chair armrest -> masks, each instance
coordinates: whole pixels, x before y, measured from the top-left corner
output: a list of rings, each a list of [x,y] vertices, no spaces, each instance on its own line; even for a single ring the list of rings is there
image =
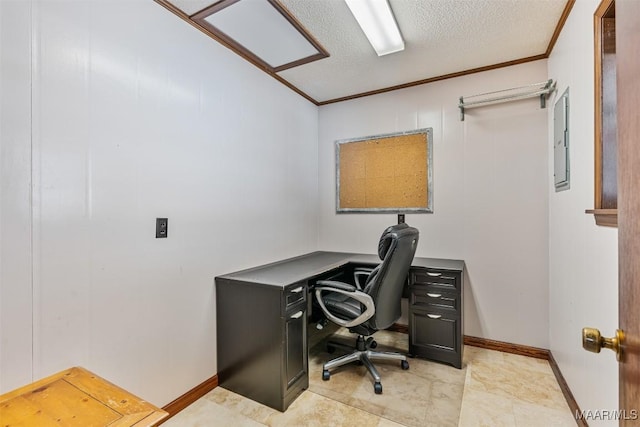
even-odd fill
[[[315,288],[322,287],[330,288],[339,289],[346,291],[352,292],[357,290],[356,286],[348,284],[342,282],[326,280],[321,280],[316,282]]]
[[[361,290],[363,289],[365,281],[361,283],[361,277],[365,277],[365,279],[369,277],[369,275],[373,272],[374,268],[369,268],[359,267],[354,269],[354,280],[357,288]]]
[[[367,294],[358,290],[352,285],[345,284],[341,282],[327,281],[319,281],[315,288],[315,293],[316,299],[327,318],[340,326],[349,327],[357,326],[369,319],[375,314],[375,307],[373,299]],[[348,296],[362,303],[365,307],[365,311],[361,313],[358,317],[352,320],[347,320],[339,318],[332,314],[326,307],[322,298],[322,292],[326,291],[340,293]],[[329,285],[323,286],[324,282]]]

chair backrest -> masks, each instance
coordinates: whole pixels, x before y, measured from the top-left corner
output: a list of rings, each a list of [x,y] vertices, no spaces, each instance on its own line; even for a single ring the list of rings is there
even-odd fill
[[[418,244],[419,232],[416,228],[407,226],[393,229],[388,229],[382,234],[379,245],[379,252],[384,261],[370,274],[364,289],[373,299],[376,308],[375,315],[367,323],[372,327],[378,330],[388,328],[401,317],[401,300],[403,288]],[[386,248],[383,252],[381,248]]]
[[[387,238],[389,234],[395,231],[410,227],[405,223],[401,223],[390,226],[384,230],[380,238],[378,246],[378,254],[380,259],[384,260],[385,256],[389,249],[391,243],[391,239]]]

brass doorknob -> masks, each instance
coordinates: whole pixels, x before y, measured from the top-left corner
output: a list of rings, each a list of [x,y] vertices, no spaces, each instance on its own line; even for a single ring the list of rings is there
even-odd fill
[[[617,360],[620,361],[622,356],[622,345],[624,338],[624,332],[618,328],[616,331],[616,335],[611,338],[602,337],[600,332],[598,329],[585,327],[582,331],[582,344],[584,349],[591,352],[598,353],[600,352],[601,348],[607,348],[615,351]]]

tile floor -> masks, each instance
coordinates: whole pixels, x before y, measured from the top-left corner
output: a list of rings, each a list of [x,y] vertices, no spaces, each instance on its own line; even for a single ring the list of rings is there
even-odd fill
[[[410,371],[403,371],[394,364],[375,363],[382,376],[383,395],[375,395],[370,377],[363,366],[349,366],[336,370],[328,382],[321,381],[321,367],[323,360],[332,357],[325,352],[327,335],[331,333],[342,341],[351,335],[344,330],[334,330],[311,336],[309,361],[310,381],[309,389],[303,392],[284,413],[277,411],[220,387],[215,389],[166,422],[163,427],[252,426],[323,426],[411,427],[484,426],[576,426],[575,421],[547,361],[468,346],[465,347],[463,370],[448,366],[419,359],[409,359]],[[375,334],[381,349],[407,349],[407,335],[382,331]]]

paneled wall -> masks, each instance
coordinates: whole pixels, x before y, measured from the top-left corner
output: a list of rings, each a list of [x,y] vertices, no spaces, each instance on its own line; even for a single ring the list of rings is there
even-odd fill
[[[581,350],[581,329],[586,326],[598,327],[605,336],[612,336],[618,325],[618,306],[617,229],[597,226],[592,215],[588,215],[583,212],[594,207],[594,88],[593,15],[600,1],[596,0],[576,2],[548,62],[549,75],[557,79],[559,94],[570,87],[570,144],[571,190],[557,193],[549,187],[549,258],[550,280],[549,316],[550,320],[550,348],[582,410],[615,410],[618,406],[618,366],[613,353],[608,351],[597,355]],[[616,421],[607,422],[593,418],[588,425],[617,425]],[[550,116],[549,147],[552,140],[552,116]],[[551,162],[549,176],[553,174]]]
[[[547,204],[549,180],[547,174],[547,110],[541,110],[537,99],[532,99],[469,110],[464,121],[459,121],[458,97],[530,84],[547,80],[546,60],[529,63],[355,100],[320,107],[319,158],[320,226],[319,248],[329,250],[374,252],[381,230],[397,221],[396,216],[388,214],[335,214],[335,140],[433,127],[434,214],[407,214],[406,222],[418,228],[421,234],[416,256],[465,259],[468,272],[465,288],[465,334],[546,348],[548,344],[548,235]]]
[[[16,36],[23,51],[2,51],[2,154],[2,266],[2,372],[12,372],[0,385],[2,392],[31,379],[30,318],[33,309],[33,379],[76,365],[84,366],[158,405],[166,404],[216,373],[215,275],[315,250],[317,238],[317,107],[151,1],[147,0],[107,1],[51,1],[31,2],[2,2],[2,47]],[[30,263],[29,247],[23,248],[23,236],[11,237],[6,225],[12,220],[33,225],[33,279],[4,269],[12,260],[11,250]],[[168,239],[155,239],[155,217],[169,217]],[[5,194],[27,205],[32,190],[33,208],[15,213],[5,200]],[[4,92],[13,82],[10,67],[17,66],[25,86]],[[7,152],[25,154],[26,160],[6,167]],[[24,131],[26,137],[5,139],[7,123],[18,133]],[[4,345],[24,336],[28,343],[9,348]],[[19,124],[5,109],[16,105]],[[5,351],[25,362],[9,364]],[[30,153],[33,157],[33,188],[30,184]],[[31,285],[35,293],[30,307]]]
[[[32,327],[33,309],[31,230],[31,85],[30,77],[31,57],[30,52],[31,18],[31,6],[28,2],[0,1],[0,392],[17,387],[31,381],[32,367]]]

